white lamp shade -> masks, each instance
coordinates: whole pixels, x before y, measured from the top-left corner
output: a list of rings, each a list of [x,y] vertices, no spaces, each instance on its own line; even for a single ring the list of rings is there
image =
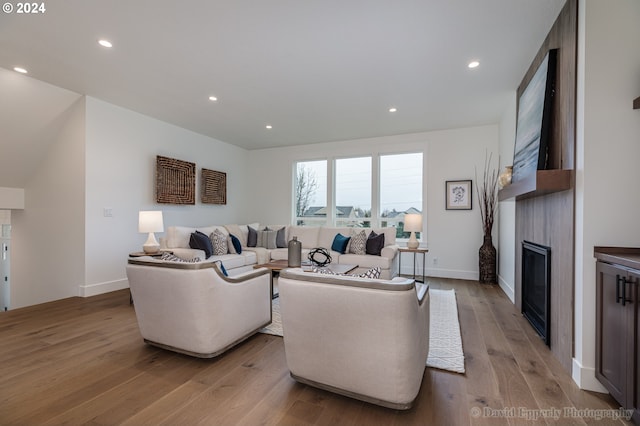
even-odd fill
[[[411,232],[422,232],[422,214],[406,214],[404,218],[404,231]]]
[[[143,233],[164,232],[163,221],[163,216],[162,211],[139,211],[139,232]]]

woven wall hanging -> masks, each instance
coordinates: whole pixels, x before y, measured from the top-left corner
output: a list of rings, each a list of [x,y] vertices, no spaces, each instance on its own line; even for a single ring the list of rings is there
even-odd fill
[[[161,156],[157,156],[156,171],[156,202],[168,204],[195,204],[195,163],[188,162],[171,158]]]
[[[202,168],[201,178],[201,202],[204,204],[211,204],[226,205],[226,173]]]

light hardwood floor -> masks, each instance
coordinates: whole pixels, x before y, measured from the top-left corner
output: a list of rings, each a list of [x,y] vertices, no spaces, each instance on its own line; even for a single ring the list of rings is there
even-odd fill
[[[282,337],[259,334],[214,360],[195,359],[144,345],[138,331],[133,306],[129,305],[129,292],[125,290],[89,298],[74,298],[0,313],[0,425],[7,425],[113,424],[136,425],[247,425],[270,424],[293,425],[402,425],[623,424],[627,422],[563,416],[565,408],[601,410],[617,409],[615,402],[605,395],[580,391],[568,375],[498,287],[482,285],[471,281],[430,279],[431,288],[452,288],[456,290],[467,372],[463,375],[427,368],[415,406],[406,413],[385,409],[298,384],[290,378],[286,364]],[[561,410],[559,419],[547,418],[528,421],[519,410],[530,408],[532,417],[551,407]],[[489,408],[508,410],[491,413]]]

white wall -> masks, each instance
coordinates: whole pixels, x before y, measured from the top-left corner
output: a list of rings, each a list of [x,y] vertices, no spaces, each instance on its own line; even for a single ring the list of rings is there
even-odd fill
[[[595,355],[595,261],[593,257],[593,246],[640,246],[640,227],[637,222],[640,209],[640,193],[637,186],[640,181],[640,169],[638,162],[640,155],[640,110],[632,110],[632,101],[640,95],[640,25],[640,3],[636,0],[617,0],[614,5],[596,0],[581,0],[579,4],[578,95],[577,103],[576,214],[575,348],[573,378],[581,388],[596,390],[604,389],[594,377]]]
[[[252,195],[249,208],[254,214],[248,220],[269,224],[292,223],[293,161],[303,160],[422,151],[425,159],[425,181],[423,198],[426,202],[426,214],[423,220],[427,246],[430,250],[427,259],[427,274],[433,276],[474,279],[478,276],[478,250],[482,243],[482,229],[475,190],[474,166],[481,177],[486,152],[493,152],[496,157],[498,150],[499,129],[497,125],[475,127],[384,137],[249,151],[249,168],[252,174]],[[445,180],[470,179],[474,180],[473,211],[445,211]],[[433,257],[438,257],[438,265],[433,264]]]
[[[247,151],[243,149],[87,96],[86,151],[86,279],[81,289],[81,295],[90,295],[127,287],[125,268],[128,252],[140,251],[147,236],[137,232],[138,210],[163,210],[165,230],[170,225],[200,226],[216,224],[243,223],[248,220],[247,202],[252,192],[247,175]],[[157,154],[196,163],[196,204],[187,206],[155,204],[155,167]],[[200,175],[202,167],[227,173],[227,204],[223,206],[200,204]],[[113,217],[105,217],[102,212],[106,208],[112,209]],[[156,233],[157,238],[163,237],[164,233]]]
[[[57,119],[61,124],[61,132],[50,135],[51,141],[41,163],[25,185],[25,210],[13,210],[12,215],[11,306],[15,308],[78,295],[78,288],[84,281],[84,136],[85,102],[81,98]]]
[[[498,252],[498,280],[500,286],[511,301],[515,303],[515,255],[516,251],[515,242],[515,198],[499,202],[498,211],[498,244],[500,248]],[[517,96],[514,90],[500,122],[500,167],[502,172],[505,166],[512,165],[513,161],[516,130],[516,122]]]
[[[14,188],[0,187],[0,209],[24,209],[24,201],[25,197],[23,188]]]

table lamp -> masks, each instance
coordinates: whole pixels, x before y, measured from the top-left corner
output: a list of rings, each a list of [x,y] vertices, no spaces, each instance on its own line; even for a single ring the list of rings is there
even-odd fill
[[[162,211],[139,211],[139,233],[148,233],[148,238],[143,247],[143,252],[150,254],[157,253],[159,250],[159,244],[155,237],[154,232],[164,232],[163,221],[163,216]]]
[[[416,249],[419,245],[419,241],[416,239],[415,232],[422,232],[422,214],[406,214],[404,218],[404,231],[411,232],[410,238],[407,243],[407,247],[411,249]]]

